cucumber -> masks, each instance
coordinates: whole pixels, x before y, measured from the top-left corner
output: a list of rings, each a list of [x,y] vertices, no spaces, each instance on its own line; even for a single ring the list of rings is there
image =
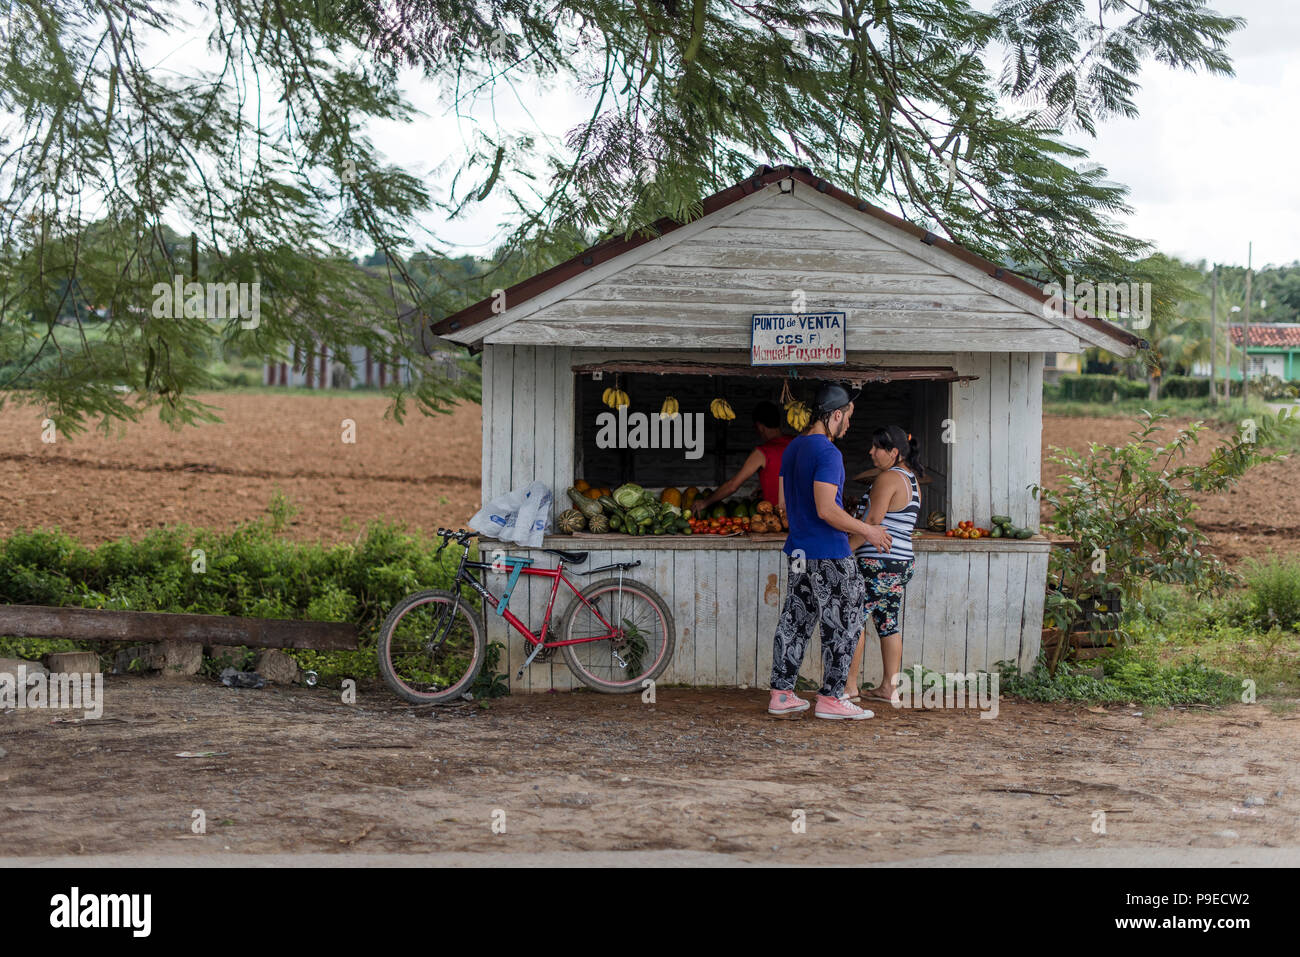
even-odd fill
[[[616,513],[609,516],[609,523],[612,531],[621,531],[623,528],[623,522],[621,516]]]
[[[991,518],[991,522],[995,525],[1005,525],[1009,526],[1012,525],[1012,519],[1010,516],[1002,515],[993,515]]]
[[[995,523],[994,527],[991,532],[991,538],[999,538],[1003,537],[1003,530],[1001,525]]]
[[[626,514],[624,511],[612,497],[602,495],[597,501],[602,507],[606,513],[612,516],[616,515],[622,517]]]
[[[1033,530],[1026,528],[1022,528],[1018,530],[1016,537],[1019,539],[1029,539],[1033,534]]]

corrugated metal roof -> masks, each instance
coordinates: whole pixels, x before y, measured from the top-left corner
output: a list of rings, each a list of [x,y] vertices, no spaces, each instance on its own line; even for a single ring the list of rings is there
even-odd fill
[[[930,245],[940,249],[1006,283],[1020,292],[1045,303],[1052,299],[1033,283],[962,247],[941,238],[916,225],[847,193],[814,174],[805,167],[780,166],[774,167],[762,166],[752,177],[708,197],[702,203],[704,217],[758,190],[790,177],[811,186],[821,193],[915,236]],[[593,246],[569,260],[506,289],[504,298],[514,307],[579,274],[686,224],[666,217],[651,225],[648,234],[640,234],[624,239],[612,239]],[[440,337],[461,331],[492,317],[494,297],[488,297],[433,324],[432,331]],[[1122,328],[1075,307],[1071,318],[1129,346],[1148,348],[1148,342]]]

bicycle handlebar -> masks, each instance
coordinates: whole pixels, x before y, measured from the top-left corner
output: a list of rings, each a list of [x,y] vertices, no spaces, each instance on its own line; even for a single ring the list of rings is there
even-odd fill
[[[454,531],[446,528],[438,528],[436,535],[444,540],[436,552],[441,553],[453,539],[463,546],[467,546],[471,539],[479,536],[479,533],[463,529]]]

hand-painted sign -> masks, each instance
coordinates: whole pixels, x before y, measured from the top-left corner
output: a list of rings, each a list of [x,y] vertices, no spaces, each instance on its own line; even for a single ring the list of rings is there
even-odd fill
[[[846,363],[845,334],[845,312],[821,312],[817,313],[795,313],[753,314],[751,330],[751,365],[813,365],[842,364]]]

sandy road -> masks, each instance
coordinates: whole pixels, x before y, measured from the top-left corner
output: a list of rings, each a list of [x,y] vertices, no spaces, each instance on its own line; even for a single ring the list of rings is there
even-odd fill
[[[236,691],[199,679],[108,678],[103,719],[77,722],[69,712],[15,711],[0,715],[0,835],[8,854],[43,860],[63,857],[220,860],[251,855],[419,855],[426,862],[485,863],[489,854],[519,855],[519,863],[561,862],[557,854],[578,853],[595,862],[610,852],[653,861],[711,862],[717,854],[735,862],[902,864],[957,854],[988,862],[1023,854],[1063,861],[1083,852],[1167,849],[1191,865],[1203,850],[1225,850],[1216,862],[1290,862],[1300,841],[1300,718],[1264,705],[1239,705],[1213,712],[1053,706],[1006,700],[994,721],[967,711],[887,712],[865,723],[769,719],[755,691],[661,689],[656,703],[587,693],[527,695],[433,711],[406,707],[381,688],[364,687],[354,707],[327,689]],[[195,809],[203,810],[206,834],[191,833]],[[1095,832],[1102,811],[1107,833]]]

